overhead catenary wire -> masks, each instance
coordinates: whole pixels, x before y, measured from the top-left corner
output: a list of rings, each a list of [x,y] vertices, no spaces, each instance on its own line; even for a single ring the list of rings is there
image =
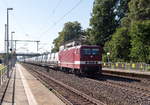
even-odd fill
[[[78,3],[74,6],[67,12],[58,20],[53,24],[56,25],[64,18],[68,15],[75,9],[79,6],[82,1],[83,0],[79,0],[79,2],[76,2]]]
[[[48,19],[52,17],[53,15],[54,17],[54,13],[55,14],[58,7],[59,7],[63,0],[59,0],[56,4],[52,10],[51,14],[48,16]],[[50,24],[50,20],[48,20],[46,24],[46,25],[50,26],[47,24]],[[46,28],[42,28],[46,26],[44,25],[42,26],[41,25],[41,30],[45,29]]]
[[[52,12],[54,15],[56,11],[59,6],[63,0],[59,0],[53,10]]]
[[[80,5],[83,0],[79,0],[74,6],[61,17],[59,19],[53,23],[51,27],[50,27],[45,31],[38,35],[41,37],[41,34],[43,37],[46,33],[50,31],[50,29],[51,29],[59,23],[67,16],[75,9]]]
[[[48,28],[46,31],[42,32],[41,31],[39,35],[41,39],[41,35],[43,37],[45,34],[49,32],[52,28],[58,24],[67,16],[75,9],[78,7],[83,0],[79,0],[74,6],[73,5],[71,9],[70,9],[62,16],[49,27]],[[16,18],[14,18],[14,20],[15,28],[19,28],[25,35],[26,33],[26,32],[23,26],[21,25],[23,24],[18,24],[18,21],[17,23]],[[58,8],[62,2],[64,0],[58,0],[58,1],[55,6],[52,12],[55,13]],[[4,2],[2,3],[6,3],[4,4],[8,6],[8,3],[2,0]],[[39,38],[38,36],[37,38]]]
[[[1,7],[3,6],[4,9],[8,8],[6,7],[10,7],[14,8],[14,10],[13,10],[13,14],[11,14],[11,19],[13,19],[12,24],[13,24],[13,28],[12,26],[10,30],[13,29],[15,32],[17,28],[18,30],[18,27],[20,31],[18,32],[22,31],[20,32],[22,33],[27,37],[29,38],[29,34],[28,36],[27,33],[24,27],[23,28],[23,24],[20,24],[16,19],[14,14],[17,14],[15,13],[14,12],[18,12],[16,11],[15,11],[15,6],[11,3],[7,2],[7,0],[2,0],[1,3]],[[56,5],[54,9],[52,10],[56,11],[56,10],[62,1],[63,0],[59,0]],[[21,43],[17,42],[17,45],[19,44],[23,44],[25,43]],[[2,6],[2,4],[3,4],[3,5]],[[1,10],[2,10],[3,9],[1,9]],[[16,31],[16,33],[17,33],[17,32]],[[15,34],[15,36],[16,36],[16,35]],[[46,44],[46,43],[45,42],[45,44]],[[47,42],[47,44],[48,44],[48,43]],[[27,44],[27,46],[28,46],[28,45]],[[17,46],[17,47],[18,47],[19,46]],[[47,47],[47,49],[48,49],[48,48]]]

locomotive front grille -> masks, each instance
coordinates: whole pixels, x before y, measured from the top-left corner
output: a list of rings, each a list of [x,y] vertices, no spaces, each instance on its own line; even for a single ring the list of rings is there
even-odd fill
[[[100,66],[83,66],[82,68],[83,72],[88,72],[86,73],[90,72],[88,73],[96,72],[100,71]]]

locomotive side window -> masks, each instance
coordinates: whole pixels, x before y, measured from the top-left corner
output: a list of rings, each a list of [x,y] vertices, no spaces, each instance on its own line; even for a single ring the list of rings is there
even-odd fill
[[[94,55],[99,55],[100,53],[99,49],[95,48],[93,48],[91,52],[93,56]]]

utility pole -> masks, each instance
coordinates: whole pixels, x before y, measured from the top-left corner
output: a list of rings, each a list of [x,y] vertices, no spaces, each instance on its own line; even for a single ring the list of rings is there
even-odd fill
[[[41,41],[37,41],[37,52],[38,54],[39,46],[39,42]]]
[[[7,8],[7,70],[8,68],[7,72],[7,76],[9,79],[9,10],[13,10],[13,8]]]
[[[14,65],[14,55],[13,52],[14,54],[13,43],[13,33],[15,33],[13,30],[11,33],[11,70]]]
[[[13,30],[11,33],[11,48],[13,52],[13,33],[15,33]]]
[[[7,24],[5,24],[5,35],[4,44],[4,48],[5,54],[7,51],[6,50],[7,42],[6,44],[7,36]]]
[[[4,63],[6,66],[7,62],[7,53],[6,55],[7,51],[7,47],[6,49],[7,44],[6,39],[7,41],[7,24],[5,24],[5,32],[4,45],[4,54],[5,52]]]
[[[16,43],[17,41],[15,39],[15,52],[16,50]]]

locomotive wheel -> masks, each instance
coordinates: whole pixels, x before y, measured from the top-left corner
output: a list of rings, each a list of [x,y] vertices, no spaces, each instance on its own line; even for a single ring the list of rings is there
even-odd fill
[[[75,74],[77,74],[77,70],[75,68],[74,73]]]
[[[75,69],[74,68],[70,70],[70,73],[75,73]]]
[[[67,73],[71,73],[70,72],[69,68],[65,68],[65,72]]]
[[[74,72],[76,75],[79,75],[79,70],[77,69],[75,69]]]
[[[79,72],[81,75],[83,74],[82,69],[80,69]]]

